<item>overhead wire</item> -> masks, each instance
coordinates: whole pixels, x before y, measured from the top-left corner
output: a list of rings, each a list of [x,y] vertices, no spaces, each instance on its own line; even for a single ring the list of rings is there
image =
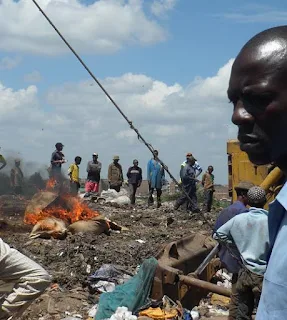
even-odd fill
[[[155,150],[152,145],[145,140],[138,130],[128,118],[108,92],[94,74],[83,60],[66,39],[44,11],[41,7],[36,0],[32,0],[32,1],[41,13],[52,27],[62,40],[75,56],[84,68],[101,89],[107,97],[126,121],[129,125],[132,130],[136,133],[138,138],[141,142],[145,144],[145,145],[157,160],[161,164],[163,168],[174,182],[185,195],[190,202],[192,201],[189,195],[179,183],[169,170],[167,166],[163,162],[163,161],[156,156],[154,152]],[[244,266],[242,262],[238,257],[238,253],[234,253],[230,247],[225,241],[221,240],[221,244],[225,246],[231,255],[237,260],[240,265]],[[208,225],[212,230],[213,227],[208,220],[203,214],[202,216],[204,220]],[[215,231],[214,233],[216,234],[219,240],[223,238]]]

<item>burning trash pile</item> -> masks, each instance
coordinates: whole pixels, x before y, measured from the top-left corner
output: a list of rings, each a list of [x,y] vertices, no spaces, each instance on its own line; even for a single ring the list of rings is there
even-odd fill
[[[55,181],[50,179],[47,183],[46,189],[35,194],[26,208],[24,219],[25,223],[34,226],[30,236],[32,238],[37,238],[39,237],[48,239],[52,237],[56,239],[65,239],[69,232],[73,234],[81,232],[93,232],[94,235],[98,235],[104,233],[109,234],[111,228],[115,230],[121,230],[121,228],[117,225],[90,208],[77,197],[72,196],[67,192],[57,190],[57,186]]]

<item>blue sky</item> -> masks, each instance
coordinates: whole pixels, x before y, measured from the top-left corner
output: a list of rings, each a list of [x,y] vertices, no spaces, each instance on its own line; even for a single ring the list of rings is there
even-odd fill
[[[218,183],[227,183],[226,148],[226,139],[236,136],[236,129],[229,122],[231,112],[225,95],[231,64],[230,59],[234,58],[244,43],[257,33],[270,27],[284,24],[287,18],[283,3],[276,0],[270,6],[270,1],[243,1],[238,2],[223,0],[206,1],[180,0],[136,0],[124,1],[104,0],[86,3],[69,0],[65,3],[49,0],[46,9],[50,17],[84,59],[96,76],[104,81],[110,92],[151,142],[162,151],[162,156],[175,175],[187,151],[193,151],[204,168],[211,163],[215,165]],[[11,132],[8,139],[2,135],[0,139],[3,154],[20,153],[24,159],[42,164],[47,164],[55,142],[63,140],[70,160],[78,153],[83,154],[84,164],[93,150],[98,150],[104,163],[103,175],[113,153],[121,153],[124,167],[128,167],[134,157],[140,158],[143,168],[150,155],[137,141],[96,87],[89,85],[93,82],[71,53],[66,51],[54,32],[28,0],[16,3],[6,0],[0,4],[0,19],[2,16],[0,63],[2,94],[0,109],[5,132]],[[15,128],[21,131],[21,137],[17,136]],[[64,6],[59,11],[58,4]],[[102,22],[96,25],[97,19]],[[124,7],[131,11],[123,11]]]

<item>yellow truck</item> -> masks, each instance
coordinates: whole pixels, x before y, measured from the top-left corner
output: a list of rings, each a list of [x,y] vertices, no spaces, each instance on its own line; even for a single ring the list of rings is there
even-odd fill
[[[227,143],[228,166],[229,196],[232,197],[233,202],[236,198],[235,186],[241,181],[248,181],[260,186],[264,188],[267,193],[267,197],[268,201],[267,206],[274,198],[281,188],[284,180],[284,176],[281,170],[277,167],[270,165],[257,166],[250,162],[246,153],[240,150],[239,141],[237,140],[229,140]]]

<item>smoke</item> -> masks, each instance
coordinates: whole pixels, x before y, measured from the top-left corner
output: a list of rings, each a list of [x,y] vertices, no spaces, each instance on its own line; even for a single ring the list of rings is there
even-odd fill
[[[25,161],[20,153],[11,150],[7,151],[3,155],[5,159],[7,164],[0,172],[0,195],[9,194],[14,194],[14,191],[11,185],[10,175],[12,170],[15,166],[15,159],[20,160],[20,167],[22,171],[24,176],[23,189],[23,196],[29,198],[33,196],[37,192],[45,188],[46,182],[49,176],[48,170],[48,166],[31,161]]]

